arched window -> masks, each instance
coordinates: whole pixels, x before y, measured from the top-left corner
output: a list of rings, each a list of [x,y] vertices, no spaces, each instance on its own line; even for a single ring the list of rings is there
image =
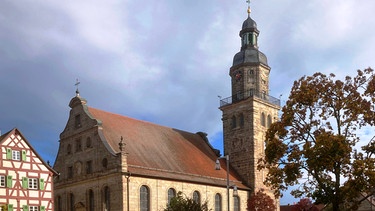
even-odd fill
[[[234,204],[233,210],[236,211],[240,211],[240,200],[238,196],[234,196],[233,198]]]
[[[92,146],[91,138],[89,137],[87,137],[86,142],[86,148],[91,148]]]
[[[266,120],[265,115],[262,111],[261,118],[261,124],[262,126],[266,126],[266,121],[265,118]]]
[[[67,154],[71,154],[71,150],[72,148],[70,144],[68,144],[67,147]]]
[[[171,188],[169,189],[168,190],[168,204],[169,204],[172,198],[175,197],[176,197],[176,193],[175,189]]]
[[[232,129],[236,128],[237,126],[237,122],[235,121],[237,121],[235,116],[232,116]]]
[[[88,193],[88,205],[89,211],[94,211],[95,203],[94,194],[93,190],[90,189]]]
[[[61,196],[57,196],[56,201],[56,210],[58,211],[62,211],[62,205]]]
[[[240,117],[240,127],[243,127],[244,125],[244,116],[241,112]]]
[[[103,168],[106,169],[107,169],[108,165],[108,161],[107,158],[103,158],[102,163]]]
[[[75,194],[71,193],[69,195],[69,211],[74,211],[74,203],[75,205],[74,195]]]
[[[248,82],[250,83],[254,83],[254,70],[252,69],[251,68],[248,72]],[[252,94],[249,95],[252,96]]]
[[[150,196],[149,189],[148,187],[143,185],[142,187],[141,185],[140,192],[140,211],[149,211],[150,209]]]
[[[271,115],[268,115],[267,118],[267,128],[269,128],[272,123],[272,120]]]
[[[103,193],[103,210],[106,211],[110,211],[110,190],[108,186],[106,186],[105,188],[104,186]]]
[[[215,196],[215,211],[222,211],[222,201],[221,196],[218,192]]]
[[[195,203],[201,204],[201,202],[200,193],[198,191],[194,191],[193,194],[193,198],[194,202],[197,202]]]

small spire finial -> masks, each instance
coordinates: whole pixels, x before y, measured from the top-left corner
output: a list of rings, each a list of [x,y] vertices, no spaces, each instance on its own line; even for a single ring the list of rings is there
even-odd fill
[[[77,98],[79,95],[79,91],[78,87],[80,83],[77,77],[75,85],[76,87],[76,94]]]
[[[123,149],[123,148],[125,144],[123,142],[123,138],[122,135],[119,143],[119,148],[122,153]]]
[[[251,12],[250,5],[250,0],[246,0],[246,1],[248,4],[248,8],[247,11],[249,17]]]

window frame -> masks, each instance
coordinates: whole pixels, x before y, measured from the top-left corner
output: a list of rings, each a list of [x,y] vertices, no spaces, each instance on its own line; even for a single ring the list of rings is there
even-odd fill
[[[169,188],[167,194],[167,201],[169,205],[170,203],[172,198],[176,197],[176,190],[173,188]]]
[[[12,150],[12,160],[19,161],[21,160],[21,152],[18,150]]]
[[[139,200],[140,204],[140,211],[150,211],[150,189],[146,185],[142,185],[140,188],[140,196]]]
[[[90,161],[86,161],[86,174],[92,174],[93,173],[92,164],[92,160],[88,160]]]
[[[29,211],[39,211],[39,207],[37,206],[31,205],[27,208],[29,208]]]
[[[38,182],[39,184],[39,179],[37,178],[27,178],[28,180],[28,189],[33,190],[37,190],[39,189],[39,185]]]
[[[240,197],[238,196],[234,196],[233,199],[233,211],[240,211]]]
[[[222,211],[222,199],[221,194],[217,193],[215,195],[215,204],[214,211]]]
[[[6,178],[8,178],[4,175],[0,175],[0,187],[6,187]]]
[[[198,191],[194,191],[193,194],[193,201],[194,201],[199,204],[201,204],[201,199],[200,192]]]

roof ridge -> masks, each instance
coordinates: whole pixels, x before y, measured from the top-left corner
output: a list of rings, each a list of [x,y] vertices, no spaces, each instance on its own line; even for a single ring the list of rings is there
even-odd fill
[[[192,134],[197,134],[198,132],[196,133],[190,132],[186,130],[176,128],[164,125],[163,125],[146,120],[138,119],[134,117],[127,116],[125,115],[112,112],[107,111],[100,109],[88,106],[90,113],[90,109],[92,109],[101,112],[109,114],[116,116],[121,117],[132,120],[139,122],[141,122],[152,125],[157,126],[163,128],[169,129],[176,130]],[[97,119],[96,116],[95,119]],[[99,118],[98,120],[100,120]]]

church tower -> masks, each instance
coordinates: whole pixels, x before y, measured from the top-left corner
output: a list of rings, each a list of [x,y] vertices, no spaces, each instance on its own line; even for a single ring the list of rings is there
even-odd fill
[[[241,38],[241,49],[234,57],[232,66],[229,71],[231,82],[232,96],[221,100],[220,103],[220,109],[223,113],[222,119],[223,123],[224,143],[224,155],[229,155],[231,167],[240,175],[243,181],[255,192],[262,188],[267,189],[263,183],[266,176],[266,172],[257,170],[257,161],[264,156],[264,142],[266,132],[271,123],[277,119],[280,108],[280,103],[279,99],[269,96],[269,77],[271,68],[268,65],[266,56],[258,48],[258,41],[259,31],[256,23],[250,16],[250,8],[249,6],[247,19],[243,22],[242,29],[239,34]]]

